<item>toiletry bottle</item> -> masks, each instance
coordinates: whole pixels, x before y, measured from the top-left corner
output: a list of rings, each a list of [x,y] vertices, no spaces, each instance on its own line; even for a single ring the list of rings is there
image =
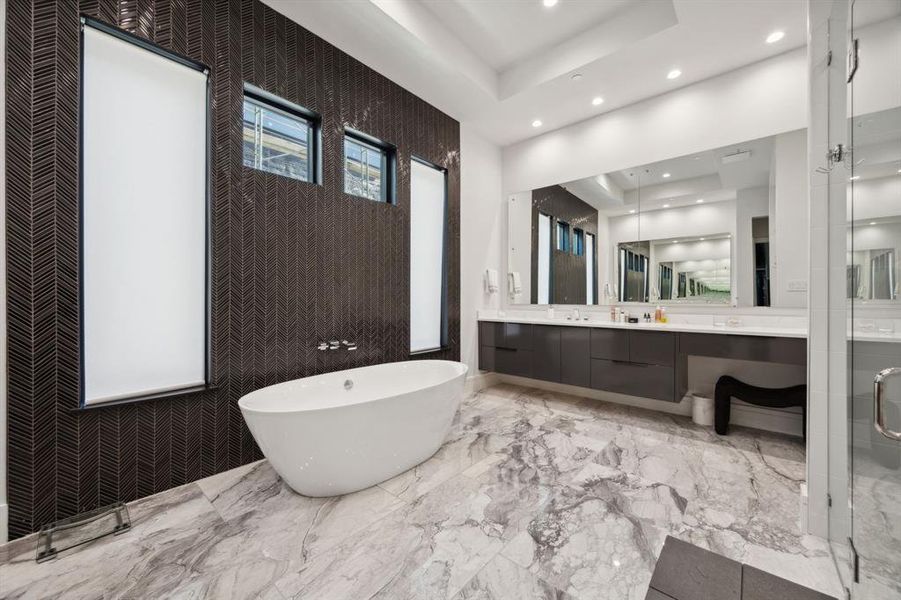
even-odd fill
[[[617,308],[615,305],[611,305],[610,310],[610,319],[611,323],[616,321],[616,316]]]
[[[547,315],[548,319],[554,319],[555,315],[554,305],[549,305],[547,311]]]
[[[664,306],[661,309],[661,321],[662,323],[666,323],[668,322],[668,318],[666,314],[666,310]]]

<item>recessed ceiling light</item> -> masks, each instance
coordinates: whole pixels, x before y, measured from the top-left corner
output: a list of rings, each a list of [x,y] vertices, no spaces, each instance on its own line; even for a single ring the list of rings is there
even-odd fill
[[[682,74],[681,70],[677,69],[672,69],[667,75],[667,79],[668,79],[672,80],[678,78]]]
[[[896,172],[901,173],[901,169],[897,169],[899,170]]]
[[[858,175],[856,175],[849,178],[850,181],[855,181],[859,179],[861,177]]]
[[[672,242],[673,244],[677,244],[680,242],[677,240],[673,240]]]
[[[664,203],[663,208],[669,208],[670,206],[670,204],[665,204]]]
[[[704,203],[704,199],[698,199],[697,198],[696,203],[701,204],[699,203]]]
[[[870,226],[874,226],[877,225],[877,222],[873,221],[875,222],[870,222],[869,224]]]
[[[601,105],[604,101],[604,99],[603,98],[598,96],[598,97],[593,98],[592,103],[592,105],[597,106]],[[901,172],[901,170],[898,171]]]
[[[705,239],[706,238],[703,237],[699,238],[699,241],[705,241]]]
[[[543,5],[548,8],[554,7],[558,2],[558,0],[543,0]]]
[[[668,178],[672,175],[668,172],[666,172],[662,174],[663,179],[664,178]]]
[[[542,126],[542,121],[538,119],[534,119],[532,123],[532,127],[537,128]]]
[[[773,32],[766,38],[766,42],[770,44],[777,42],[784,38],[785,35],[783,31],[779,30]]]
[[[583,76],[581,73],[573,73],[575,74],[571,75],[571,80],[576,81],[582,80]]]
[[[637,211],[635,209],[631,209],[629,212],[629,214],[633,214]]]

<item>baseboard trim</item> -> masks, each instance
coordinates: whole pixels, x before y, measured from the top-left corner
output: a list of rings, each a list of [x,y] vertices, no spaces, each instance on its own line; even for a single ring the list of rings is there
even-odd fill
[[[492,373],[497,381],[563,393],[642,408],[670,414],[674,414],[691,417],[692,405],[688,395],[679,402],[669,402],[625,395],[569,385],[526,378],[522,377]],[[742,402],[733,400],[730,423],[741,426],[786,434],[798,437],[802,436],[803,426],[802,415],[789,409],[774,409],[746,404]]]
[[[0,504],[0,545],[5,544],[8,540],[8,528],[9,504]]]

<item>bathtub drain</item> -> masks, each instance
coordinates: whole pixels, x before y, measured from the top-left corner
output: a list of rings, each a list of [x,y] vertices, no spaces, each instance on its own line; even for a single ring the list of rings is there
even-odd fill
[[[344,389],[348,391],[350,391],[353,387],[353,381],[349,379],[346,379],[344,383]]]

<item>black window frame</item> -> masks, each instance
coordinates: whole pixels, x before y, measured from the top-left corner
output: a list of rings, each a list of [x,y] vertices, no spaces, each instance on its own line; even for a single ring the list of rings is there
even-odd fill
[[[248,99],[253,103],[273,112],[282,114],[290,118],[305,121],[309,127],[307,180],[300,179],[264,169],[258,169],[243,162],[243,144],[242,148],[242,165],[247,168],[287,178],[296,181],[318,185],[322,185],[322,118],[318,113],[264,90],[245,81],[243,88],[242,111],[242,128],[243,126],[243,112],[244,100]]]
[[[584,256],[585,252],[584,243],[585,230],[577,227],[573,227],[571,236],[572,242],[572,254],[575,256]]]
[[[571,246],[571,228],[569,222],[558,219],[556,220],[555,243],[555,248],[557,251],[566,253],[570,252]],[[561,237],[561,231],[563,234]]]
[[[397,204],[396,190],[397,156],[397,150],[395,146],[358,130],[345,126],[341,144],[342,154],[341,168],[342,178],[342,192],[351,197],[364,199],[369,201],[393,206]],[[379,151],[384,157],[385,168],[383,170],[380,189],[381,197],[377,200],[364,196],[357,195],[347,191],[346,166],[347,162],[346,149],[346,143],[348,139],[357,144]]]

